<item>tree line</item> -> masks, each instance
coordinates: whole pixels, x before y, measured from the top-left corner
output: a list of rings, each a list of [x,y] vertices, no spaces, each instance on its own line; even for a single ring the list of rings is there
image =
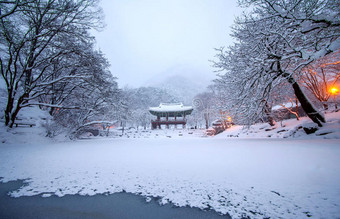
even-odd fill
[[[78,133],[95,123],[110,125],[117,121],[122,125],[147,127],[151,119],[148,107],[157,105],[161,102],[176,102],[177,98],[162,89],[149,87],[119,89],[116,80],[109,71],[109,63],[102,52],[95,49],[95,39],[90,33],[90,29],[103,29],[102,13],[97,0],[9,0],[0,2],[0,66],[1,76],[5,86],[4,93],[3,120],[6,126],[13,127],[21,108],[37,106],[49,112],[54,119],[47,129],[50,136],[54,135],[57,128],[66,129],[71,133]],[[188,122],[194,126],[209,126],[214,119],[225,116],[225,112],[239,124],[251,124],[265,118],[272,126],[276,123],[271,111],[273,105],[288,102],[300,102],[302,108],[313,121],[320,126],[326,122],[323,113],[313,100],[317,98],[324,110],[328,110],[328,102],[330,98],[329,87],[339,82],[339,49],[340,45],[339,14],[340,0],[238,0],[239,5],[249,11],[236,19],[232,29],[235,42],[231,47],[219,48],[214,65],[218,72],[218,77],[206,92],[197,95],[193,103],[195,110]]]
[[[69,128],[71,132],[76,132],[89,123],[102,120],[113,121],[124,107],[120,100],[120,91],[116,82],[109,70],[109,64],[103,53],[95,49],[95,38],[88,32],[92,29],[103,29],[102,13],[97,0],[14,0],[12,1],[0,1],[0,66],[1,76],[5,85],[6,100],[4,110],[4,122],[6,126],[13,127],[20,110],[26,107],[35,106],[48,110],[49,114],[53,116],[57,124]]]

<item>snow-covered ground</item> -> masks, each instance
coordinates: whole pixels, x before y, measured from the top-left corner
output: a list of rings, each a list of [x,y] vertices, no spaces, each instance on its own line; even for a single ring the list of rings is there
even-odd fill
[[[340,111],[325,114],[326,122],[323,127],[319,127],[308,118],[306,117],[301,117],[299,121],[295,119],[283,120],[282,122],[278,122],[275,126],[271,127],[268,123],[261,123],[253,125],[249,127],[238,126],[234,126],[229,129],[216,137],[221,138],[235,137],[242,138],[284,138],[307,139],[340,139]],[[306,131],[303,129],[313,129],[317,130],[314,133],[306,134]]]
[[[15,123],[24,124],[18,126],[11,129],[4,125],[4,119],[0,119],[0,143],[5,144],[11,144],[40,143],[50,143],[55,142],[59,138],[51,139],[46,137],[46,131],[44,127],[48,124],[50,118],[51,118],[47,111],[43,111],[36,107],[27,107],[19,111],[18,118]],[[65,141],[65,138],[60,139]],[[31,124],[34,127],[30,127]]]
[[[213,209],[223,214],[229,213],[233,218],[248,216],[252,218],[305,218],[311,216],[315,218],[338,218],[340,214],[340,147],[339,139],[323,139],[327,136],[334,138],[338,137],[339,118],[337,113],[327,115],[329,122],[325,127],[310,135],[303,134],[303,128],[298,129],[299,124],[292,120],[286,122],[285,127],[278,126],[271,131],[264,123],[253,126],[248,133],[237,126],[215,137],[203,137],[203,131],[181,130],[162,130],[138,132],[132,130],[126,131],[124,137],[86,139],[74,141],[52,143],[51,141],[10,141],[0,144],[0,182],[23,179],[27,182],[20,190],[10,192],[13,197],[36,195],[47,197],[54,195],[79,194],[83,195],[108,194],[125,191],[145,196],[147,200],[160,197],[160,204],[170,202],[180,206],[193,206],[205,209]],[[318,135],[323,129],[333,132],[326,135]],[[310,126],[309,121],[302,119],[302,126]],[[291,138],[278,138],[284,132]],[[11,131],[9,136],[23,136]],[[32,127],[25,130],[38,129],[40,127]],[[279,131],[284,128],[289,131]],[[253,138],[259,135],[263,138]],[[268,133],[273,136],[268,138]]]

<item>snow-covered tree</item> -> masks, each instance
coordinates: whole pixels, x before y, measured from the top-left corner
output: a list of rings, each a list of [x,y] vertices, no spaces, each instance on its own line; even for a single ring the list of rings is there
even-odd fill
[[[236,43],[227,49],[221,48],[217,56],[218,60],[214,65],[222,71],[217,81],[218,86],[224,88],[228,94],[229,103],[235,117],[242,118],[244,122],[251,123],[267,115],[268,103],[273,101],[272,91],[280,85],[283,80],[287,81],[292,87],[306,114],[316,123],[320,126],[325,122],[323,115],[314,107],[305,94],[298,81],[301,74],[301,69],[316,60],[337,50],[340,45],[339,32],[339,1],[327,0],[239,0],[240,5],[245,7],[252,6],[254,10],[249,14],[238,18],[235,23],[232,36],[236,39]]]
[[[175,97],[174,97],[165,90],[160,88],[152,87],[142,87],[134,89],[128,88],[123,90],[124,99],[127,106],[126,117],[129,124],[136,127],[141,126],[145,128],[149,125],[152,118],[152,115],[148,112],[149,107],[157,106],[161,103],[168,103],[177,101]]]
[[[208,92],[203,92],[196,95],[193,101],[194,112],[193,116],[193,120],[197,120],[196,123],[201,123],[201,121],[203,121],[205,128],[208,129],[213,121],[219,118],[218,113],[219,110],[217,102],[218,100],[215,94],[215,93],[206,91]]]
[[[77,135],[90,126],[97,125],[101,125],[105,128],[114,125],[120,118],[124,107],[120,90],[118,89],[118,85],[114,78],[108,70],[109,64],[101,52],[93,51],[91,48],[83,51],[85,53],[80,56],[79,66],[76,71],[82,72],[86,77],[80,81],[70,82],[70,86],[65,82],[62,83],[62,89],[66,90],[64,86],[69,87],[66,96],[64,91],[59,95],[56,95],[54,91],[56,89],[51,89],[48,95],[44,96],[44,100],[53,101],[56,96],[58,101],[62,101],[67,106],[77,106],[73,109],[63,108],[55,108],[53,115],[57,123],[68,129],[70,133]]]
[[[65,47],[68,41],[74,41],[84,42],[88,41],[88,35],[87,33],[90,28],[100,28],[101,14],[96,0],[67,0],[63,1],[47,0],[39,1],[18,1],[14,2],[25,2],[25,4],[14,4],[13,1],[7,2],[1,2],[1,6],[6,6],[6,16],[1,16],[0,25],[0,64],[1,75],[7,87],[7,101],[4,116],[6,125],[12,127],[18,113],[23,107],[27,107],[33,105],[47,106],[59,108],[71,108],[69,106],[39,102],[39,98],[46,93],[46,87],[52,87],[50,85],[77,78],[85,79],[81,72],[74,72],[74,74],[64,74],[57,76],[56,72],[60,65],[65,63],[60,62],[65,56],[77,52],[70,47]],[[9,4],[13,5],[15,13],[11,13]]]

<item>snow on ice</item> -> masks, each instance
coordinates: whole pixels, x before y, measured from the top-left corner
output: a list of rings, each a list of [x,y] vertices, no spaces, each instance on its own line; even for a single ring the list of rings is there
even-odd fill
[[[326,135],[302,135],[302,131],[295,127],[300,124],[308,124],[308,120],[303,119],[298,124],[293,120],[284,121],[285,128],[278,125],[275,130],[264,131],[268,128],[265,124],[255,125],[248,131],[249,135],[239,127],[235,127],[217,136],[202,138],[199,132],[191,134],[192,130],[160,130],[133,138],[97,138],[66,142],[8,143],[0,145],[0,172],[1,182],[22,179],[27,183],[22,187],[9,193],[14,197],[37,195],[48,197],[52,195],[63,196],[69,194],[91,195],[98,194],[110,194],[123,191],[145,196],[147,201],[156,198],[162,204],[170,202],[178,206],[190,206],[205,209],[212,209],[222,214],[229,214],[234,218],[249,216],[253,218],[305,218],[310,216],[318,218],[337,218],[340,214],[340,147],[338,139],[324,139]],[[326,115],[329,121],[325,128],[333,132],[333,138],[338,136],[339,114]],[[284,133],[290,138],[284,139],[283,132],[278,132],[282,128],[289,129]],[[226,137],[239,134],[238,138]],[[272,137],[268,138],[268,133],[272,133]],[[257,135],[263,138],[253,138]]]

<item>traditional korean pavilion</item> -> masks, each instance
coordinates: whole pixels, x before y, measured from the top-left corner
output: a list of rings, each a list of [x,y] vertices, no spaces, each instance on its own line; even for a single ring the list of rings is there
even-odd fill
[[[152,129],[161,128],[161,125],[166,125],[167,128],[169,128],[169,125],[175,125],[175,127],[178,125],[183,125],[183,129],[185,127],[186,123],[186,116],[191,114],[193,110],[192,106],[185,106],[181,103],[162,103],[157,107],[151,107],[149,108],[149,112],[153,115],[157,116],[156,120],[151,120]]]

